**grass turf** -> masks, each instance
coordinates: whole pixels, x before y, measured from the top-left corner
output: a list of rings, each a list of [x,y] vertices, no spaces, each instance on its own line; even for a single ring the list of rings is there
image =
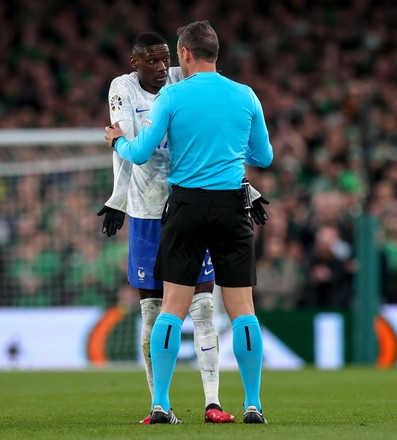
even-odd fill
[[[262,402],[269,425],[243,425],[242,420],[243,390],[238,372],[221,372],[220,395],[223,408],[236,416],[236,424],[221,425],[203,424],[203,393],[199,372],[176,370],[171,389],[171,399],[176,415],[186,422],[182,425],[164,425],[142,426],[137,421],[147,415],[149,407],[149,396],[144,373],[140,371],[16,372],[0,372],[0,440],[31,439],[69,439],[173,439],[228,439],[326,440],[331,439],[390,440],[397,439],[397,378],[395,370],[382,370],[362,367],[331,371],[308,369],[296,371],[263,371]]]

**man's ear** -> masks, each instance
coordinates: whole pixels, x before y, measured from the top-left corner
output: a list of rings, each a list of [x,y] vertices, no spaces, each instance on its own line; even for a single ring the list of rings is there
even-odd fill
[[[136,71],[138,66],[138,59],[132,56],[130,56],[130,63],[132,67],[133,70]]]
[[[183,46],[182,51],[184,58],[185,61],[188,62],[191,60],[191,53],[187,48],[184,47]]]

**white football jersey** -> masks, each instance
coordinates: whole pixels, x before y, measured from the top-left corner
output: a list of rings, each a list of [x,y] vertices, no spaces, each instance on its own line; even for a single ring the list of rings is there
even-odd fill
[[[160,219],[169,192],[167,180],[170,168],[168,146],[166,136],[153,154],[150,160],[144,164],[139,166],[122,159],[114,151],[113,160],[114,183],[112,195],[105,204],[110,207],[126,212],[129,216],[146,219]],[[108,96],[110,117],[111,123],[119,122],[120,126],[125,133],[128,140],[133,140],[137,135],[149,111],[156,96],[142,89],[139,83],[137,73],[133,72],[115,78],[111,83]],[[167,85],[184,79],[180,67],[171,67],[168,72]]]

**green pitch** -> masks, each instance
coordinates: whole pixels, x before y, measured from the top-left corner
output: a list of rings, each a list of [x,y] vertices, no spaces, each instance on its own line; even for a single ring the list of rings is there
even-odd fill
[[[263,371],[262,400],[269,425],[243,425],[242,420],[243,393],[239,374],[234,372],[222,372],[220,397],[224,408],[236,416],[237,423],[228,425],[209,425],[203,423],[203,396],[199,372],[177,370],[172,384],[171,399],[175,413],[186,422],[182,425],[164,425],[142,426],[137,421],[147,415],[149,407],[149,397],[144,373],[140,371],[34,372],[0,372],[0,440],[27,439],[31,440],[118,439],[192,439],[217,440],[223,439],[308,440],[353,440],[397,439],[397,370],[380,370],[373,368],[349,368],[339,371],[321,371],[310,369],[291,372]]]

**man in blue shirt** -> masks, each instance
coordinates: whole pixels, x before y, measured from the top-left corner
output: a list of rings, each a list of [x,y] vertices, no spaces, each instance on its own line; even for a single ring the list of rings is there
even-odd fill
[[[156,319],[161,310],[163,291],[163,281],[153,278],[154,267],[160,238],[162,211],[169,195],[168,185],[169,163],[168,143],[166,135],[149,160],[143,165],[136,165],[119,157],[117,153],[113,153],[113,168],[114,180],[112,194],[98,214],[106,216],[101,230],[109,236],[115,235],[123,225],[125,214],[129,217],[128,282],[139,291],[142,323],[141,330],[141,347],[150,394],[153,400],[154,389],[150,351],[150,341],[152,329]],[[132,140],[137,136],[161,87],[184,79],[180,67],[170,67],[170,52],[165,40],[159,35],[149,31],[136,36],[133,43],[130,61],[133,72],[116,77],[111,83],[108,96],[110,120],[112,124],[118,122],[128,140]],[[215,279],[210,256],[208,252],[203,262],[189,314],[192,320],[194,329],[194,344],[204,390],[205,422],[224,423],[234,422],[234,416],[225,412],[220,405],[218,392],[219,388],[218,332],[215,323],[214,305],[212,295]],[[149,425],[151,417],[150,413],[139,422]],[[202,346],[216,347],[216,349],[201,351]],[[181,419],[173,419],[179,423]],[[252,213],[254,219],[255,209]]]
[[[207,247],[210,252],[215,273],[215,281],[221,287],[223,302],[233,326],[233,348],[239,367],[245,392],[244,423],[266,423],[262,410],[260,390],[263,350],[260,326],[255,314],[252,296],[252,287],[256,282],[253,224],[249,215],[250,204],[242,185],[245,172],[244,163],[264,168],[269,166],[274,156],[260,102],[250,87],[232,81],[215,72],[219,46],[217,35],[207,21],[199,21],[178,29],[178,57],[185,79],[179,83],[162,87],[138,135],[132,142],[127,141],[117,124],[106,128],[106,142],[124,159],[140,164],[148,160],[167,132],[171,167],[168,181],[172,190],[163,212],[163,225],[155,269],[155,277],[164,281],[163,305],[152,332],[151,351],[154,381],[153,413],[150,424],[173,422],[170,407],[169,390],[180,345],[182,323],[190,307],[196,281]]]

